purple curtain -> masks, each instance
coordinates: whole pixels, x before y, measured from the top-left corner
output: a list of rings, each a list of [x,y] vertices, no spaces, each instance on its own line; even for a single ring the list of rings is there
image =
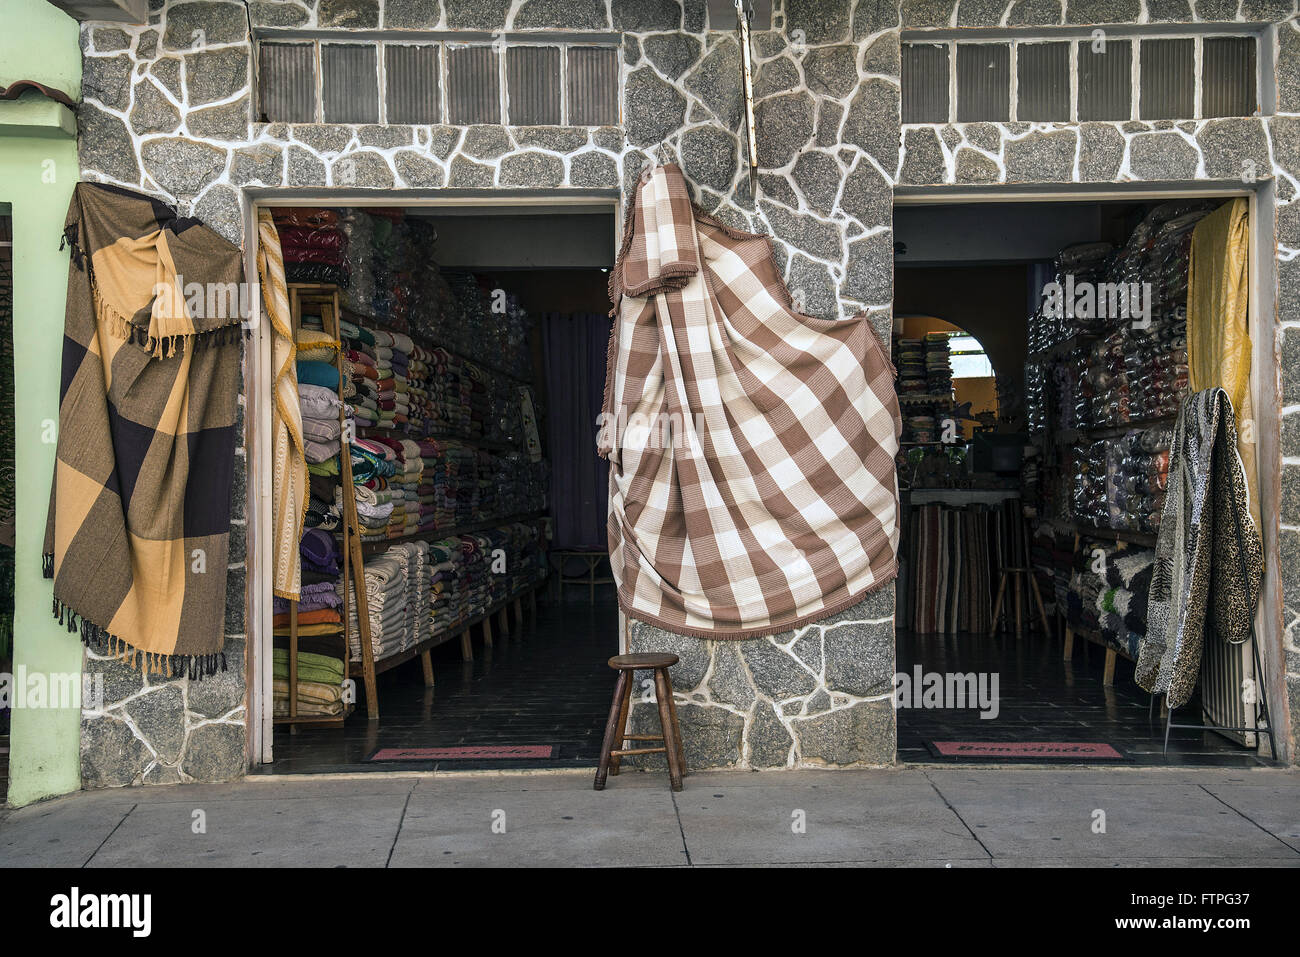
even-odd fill
[[[542,315],[543,345],[548,395],[547,418],[550,489],[555,532],[552,548],[607,551],[606,517],[608,492],[608,465],[596,453],[596,433],[602,405],[609,334],[612,320],[604,314],[546,314]]]

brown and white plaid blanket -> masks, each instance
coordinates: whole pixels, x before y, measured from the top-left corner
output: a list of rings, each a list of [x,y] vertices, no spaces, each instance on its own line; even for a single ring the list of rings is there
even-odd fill
[[[73,244],[67,295],[56,465],[44,549],[44,573],[54,579],[54,615],[85,641],[150,671],[201,677],[225,667],[222,647],[240,357],[240,285],[244,278],[240,250],[204,226],[143,195],[115,187],[86,183],[77,185],[65,225],[64,240]]]
[[[799,315],[772,259],[769,238],[735,230],[693,208],[680,168],[666,164],[643,174],[610,285],[615,312],[598,449],[610,461],[609,534],[610,558],[622,608],[628,615],[683,635],[732,639],[779,633],[843,610],[895,576],[898,505],[895,465],[900,426],[892,364],[865,314],[843,322]]]

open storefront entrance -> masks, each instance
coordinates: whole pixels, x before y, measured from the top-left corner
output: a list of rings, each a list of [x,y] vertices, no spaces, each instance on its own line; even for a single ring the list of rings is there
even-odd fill
[[[1134,680],[1134,667],[1145,632],[1157,536],[1167,491],[1169,452],[1180,402],[1189,393],[1187,281],[1193,231],[1202,219],[1252,205],[1244,197],[1158,195],[1015,198],[1020,201],[902,201],[896,209],[894,354],[904,429],[899,471],[903,514],[897,613],[897,671],[904,677],[898,714],[899,760],[1070,760],[1251,765],[1270,759],[1266,735],[1173,728],[1165,749],[1166,717]],[[1263,669],[1257,669],[1251,647],[1207,638],[1196,695],[1176,713],[1175,723],[1258,726],[1259,710],[1241,688],[1271,688],[1279,649],[1275,609],[1264,599],[1255,623]],[[1256,423],[1264,420],[1259,382],[1273,382],[1272,341],[1253,333],[1254,361],[1239,430],[1255,440],[1260,475],[1275,448]],[[963,704],[944,698],[954,675],[972,694]],[[1248,295],[1252,330],[1264,306],[1253,289]],[[1269,515],[1271,489],[1251,490]],[[1276,539],[1265,527],[1265,567]]]
[[[298,198],[261,201],[272,216],[284,260],[309,480],[298,602],[273,595],[273,570],[249,574],[258,639],[252,682],[260,714],[262,770],[276,772],[590,766],[597,756],[611,681],[603,660],[618,651],[618,615],[611,587],[602,584],[566,587],[565,578],[609,578],[604,557],[605,483],[594,443],[610,324],[606,283],[615,253],[614,206],[608,198],[563,203],[546,197],[425,201],[386,196],[385,203],[314,203]],[[273,402],[269,377],[258,398]]]

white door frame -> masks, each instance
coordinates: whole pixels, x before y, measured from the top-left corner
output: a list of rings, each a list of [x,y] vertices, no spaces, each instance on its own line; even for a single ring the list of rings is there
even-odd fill
[[[271,338],[262,317],[261,297],[256,295],[251,334],[246,341],[243,392],[245,404],[245,446],[247,458],[246,677],[247,752],[249,768],[272,761],[273,735],[272,655],[273,634],[271,590],[268,579],[273,574],[272,533]],[[621,198],[618,190],[372,190],[313,188],[247,188],[240,191],[243,218],[245,270],[250,282],[256,277],[257,210],[272,206],[447,208],[464,207],[507,210],[531,206],[567,206],[574,210],[608,210],[614,214],[614,254],[618,252],[622,224],[619,218]]]

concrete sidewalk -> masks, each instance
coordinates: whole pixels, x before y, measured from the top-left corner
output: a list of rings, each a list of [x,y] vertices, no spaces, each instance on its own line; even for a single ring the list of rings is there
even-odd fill
[[[863,771],[710,772],[690,774],[681,793],[670,793],[663,773],[624,772],[599,793],[592,791],[590,772],[464,773],[251,778],[237,783],[87,792],[0,814],[0,866],[537,866],[929,865],[934,866],[1300,866],[1300,772],[1278,770],[1226,770],[906,767]]]

